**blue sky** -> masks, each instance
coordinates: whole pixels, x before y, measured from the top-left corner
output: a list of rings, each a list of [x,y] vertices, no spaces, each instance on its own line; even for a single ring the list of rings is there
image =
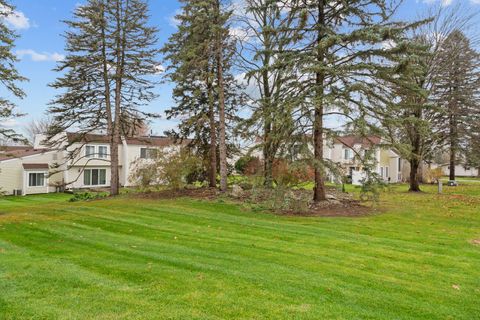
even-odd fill
[[[12,0],[11,2],[16,6],[17,16],[9,19],[10,25],[16,29],[20,36],[16,44],[16,52],[21,60],[18,64],[18,68],[21,74],[29,78],[30,82],[21,84],[28,97],[20,101],[15,100],[21,112],[28,114],[24,117],[4,122],[3,125],[15,127],[20,130],[32,120],[43,117],[47,108],[47,104],[54,96],[56,92],[47,85],[55,80],[57,74],[52,71],[56,64],[56,60],[61,59],[64,53],[64,41],[62,34],[65,28],[62,20],[71,18],[75,6],[83,2],[78,0]],[[176,0],[150,0],[151,22],[159,27],[160,31],[159,36],[161,46],[175,30],[173,18],[180,5]],[[399,12],[399,16],[403,18],[414,18],[423,12],[427,6],[438,4],[451,5],[461,2],[469,6],[474,10],[480,10],[480,0],[405,0]],[[153,111],[161,113],[172,104],[171,95],[171,85],[165,84],[156,88],[160,98],[148,106],[148,111]],[[175,121],[168,121],[164,119],[153,122],[152,127],[154,132],[160,134],[165,130],[175,126]]]

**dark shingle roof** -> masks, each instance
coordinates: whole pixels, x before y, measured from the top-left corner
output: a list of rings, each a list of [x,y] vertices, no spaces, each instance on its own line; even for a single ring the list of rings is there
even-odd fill
[[[157,146],[162,147],[175,144],[175,142],[172,138],[157,136],[152,136],[148,137],[130,137],[126,138],[127,144],[132,145],[146,145]],[[98,134],[87,134],[71,133],[67,133],[67,138],[69,143],[81,142],[84,143],[110,143],[110,137],[106,135]],[[188,140],[184,140],[184,143],[190,141]]]
[[[10,147],[0,147],[0,161],[12,159],[17,158],[21,158],[27,156],[44,153],[52,150],[47,149],[35,149],[31,147],[12,147],[8,146]]]
[[[336,140],[337,141],[346,146],[350,148],[354,148],[354,145],[359,144],[363,147],[370,147],[373,145],[377,145],[381,143],[381,138],[377,136],[369,136],[365,137],[355,136],[349,135],[351,136],[345,136],[337,137]]]

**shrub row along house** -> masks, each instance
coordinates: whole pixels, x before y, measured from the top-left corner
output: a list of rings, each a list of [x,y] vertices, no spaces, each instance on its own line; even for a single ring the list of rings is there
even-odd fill
[[[44,143],[44,135],[36,135],[33,147],[0,147],[0,193],[22,195],[55,192],[66,189],[89,188],[108,187],[110,183],[110,172],[109,137],[105,135],[91,134],[81,136],[74,133],[65,133],[63,137],[59,137],[59,141],[64,141],[52,150]],[[136,160],[152,158],[158,148],[178,149],[179,145],[169,138],[151,136],[149,137],[123,138],[119,146],[120,182],[121,186],[129,186],[136,183],[129,181],[130,173]]]

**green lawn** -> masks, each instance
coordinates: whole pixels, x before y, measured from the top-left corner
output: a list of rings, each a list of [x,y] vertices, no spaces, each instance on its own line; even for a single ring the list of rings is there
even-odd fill
[[[480,238],[480,184],[471,183],[455,188],[444,187],[445,195],[435,195],[435,186],[425,186],[426,193],[412,195],[405,192],[407,186],[396,186],[382,196],[383,213],[359,218],[286,217],[248,211],[235,204],[184,199],[155,201],[125,197],[89,202],[68,203],[68,195],[47,195],[0,199],[0,319],[323,319],[480,319],[480,246],[474,245],[471,240]]]

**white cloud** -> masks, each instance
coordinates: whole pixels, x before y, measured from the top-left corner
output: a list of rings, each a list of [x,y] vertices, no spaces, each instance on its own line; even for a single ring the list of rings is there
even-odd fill
[[[27,29],[31,27],[30,21],[28,17],[26,17],[24,13],[20,11],[14,10],[12,10],[4,6],[0,6],[0,11],[2,14],[2,18],[11,26],[16,29]]]
[[[56,52],[52,53],[45,52],[39,53],[34,50],[30,49],[26,49],[22,50],[17,50],[16,52],[17,56],[21,59],[25,56],[30,56],[31,60],[36,62],[45,61],[60,61],[64,59],[65,57],[64,55]]]
[[[456,0],[422,0],[423,3],[429,4],[433,4],[439,2],[440,2],[441,6],[445,7],[450,5]],[[470,3],[474,5],[479,4],[480,4],[480,0],[469,0]],[[465,0],[459,0],[463,2]],[[417,4],[419,1],[420,0],[417,0]]]
[[[424,3],[431,4],[435,3],[439,1],[440,1],[442,6],[450,6],[448,5],[452,4],[453,0],[423,0]]]

